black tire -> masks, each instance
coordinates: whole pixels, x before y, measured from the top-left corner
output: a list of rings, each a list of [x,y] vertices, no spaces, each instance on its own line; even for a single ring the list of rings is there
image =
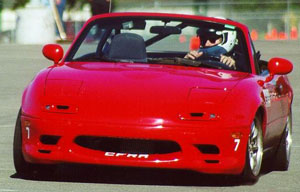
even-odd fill
[[[22,136],[21,117],[21,110],[20,110],[17,118],[15,127],[13,145],[13,155],[14,165],[17,175],[24,177],[33,177],[37,175],[42,175],[48,172],[48,176],[49,174],[54,172],[55,167],[50,165],[36,164],[34,164],[27,162],[24,158],[22,150]],[[51,170],[51,172],[47,171]]]
[[[31,164],[25,161],[22,150],[22,136],[21,119],[21,110],[20,110],[17,118],[15,127],[13,145],[13,157],[15,169],[18,175],[28,175],[31,169]]]
[[[292,114],[291,112],[288,118],[287,117],[287,122],[283,133],[282,134],[281,140],[277,150],[273,167],[273,170],[280,171],[287,171],[289,167],[290,157],[291,153],[292,137]]]
[[[251,126],[251,130],[248,141],[246,153],[246,162],[242,176],[244,181],[247,182],[252,183],[256,182],[259,178],[262,166],[263,152],[263,136],[261,124],[261,120],[257,117],[255,117]]]

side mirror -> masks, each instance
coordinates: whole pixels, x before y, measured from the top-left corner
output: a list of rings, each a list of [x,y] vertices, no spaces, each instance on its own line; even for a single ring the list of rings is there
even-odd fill
[[[272,58],[268,63],[268,69],[270,73],[270,74],[275,75],[285,75],[289,73],[293,70],[293,65],[289,60],[281,58]]]
[[[268,63],[268,69],[270,74],[266,79],[265,81],[259,80],[258,84],[259,83],[262,87],[264,84],[264,83],[272,81],[274,77],[274,75],[285,75],[289,73],[293,70],[293,64],[288,60],[283,58],[279,58],[275,57],[277,58],[271,58]]]
[[[48,44],[44,46],[42,51],[44,56],[48,59],[53,61],[55,63],[53,64],[58,64],[59,62],[63,57],[64,53],[63,49],[60,45],[56,44]]]

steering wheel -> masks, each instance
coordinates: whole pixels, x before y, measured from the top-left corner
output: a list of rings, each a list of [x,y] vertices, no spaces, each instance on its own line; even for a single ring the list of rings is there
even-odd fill
[[[204,64],[208,66],[214,67],[220,69],[224,69],[231,70],[235,68],[233,67],[231,67],[225,64],[220,61],[221,57],[219,56],[202,56],[198,58],[197,59],[197,60],[202,62]]]

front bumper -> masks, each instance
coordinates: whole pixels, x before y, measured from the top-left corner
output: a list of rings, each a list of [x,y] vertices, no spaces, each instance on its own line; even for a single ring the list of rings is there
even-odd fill
[[[103,165],[144,167],[178,169],[184,169],[213,174],[240,174],[243,170],[245,163],[245,157],[249,131],[248,126],[235,126],[227,127],[223,124],[215,122],[201,121],[203,122],[191,122],[192,126],[158,126],[126,125],[117,125],[105,123],[86,122],[64,119],[41,119],[25,116],[21,117],[22,126],[23,148],[23,154],[26,161],[33,163],[53,164],[66,163],[77,163]],[[109,151],[96,149],[92,147],[86,147],[75,142],[77,138],[82,136],[97,138],[108,138],[135,141],[163,141],[178,144],[180,150],[175,150],[168,152],[162,152],[156,153],[153,147],[151,152],[143,151],[141,154],[139,151],[113,151],[114,148],[109,148]],[[160,148],[159,143],[154,148]],[[199,127],[194,125],[198,123]],[[135,150],[139,148],[135,146]]]

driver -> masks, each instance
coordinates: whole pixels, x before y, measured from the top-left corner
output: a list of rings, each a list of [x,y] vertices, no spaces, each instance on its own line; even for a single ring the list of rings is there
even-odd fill
[[[197,31],[197,35],[200,39],[200,48],[197,50],[193,50],[186,54],[184,58],[189,59],[195,60],[201,57],[201,58],[205,59],[206,58],[216,58],[226,65],[233,68],[234,69],[236,69],[236,63],[234,59],[232,57],[225,55],[231,51],[236,43],[236,31],[225,30],[221,31],[217,31],[214,29],[200,29]]]

